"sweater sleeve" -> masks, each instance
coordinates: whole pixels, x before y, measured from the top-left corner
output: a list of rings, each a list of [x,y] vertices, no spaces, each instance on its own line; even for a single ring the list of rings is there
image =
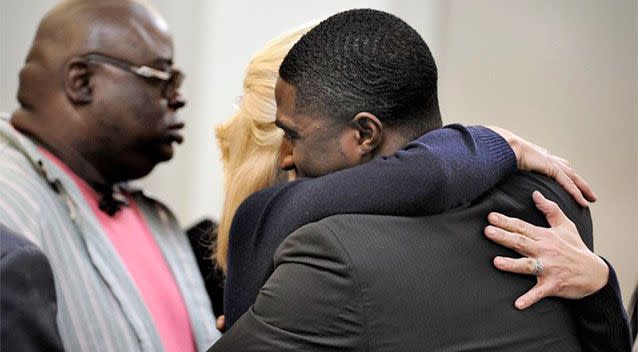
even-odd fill
[[[607,262],[609,269],[609,279],[607,284],[597,292],[580,300],[569,301],[571,310],[578,328],[580,340],[584,351],[630,351],[632,343],[628,319],[622,302],[618,280],[613,267]]]
[[[452,125],[430,132],[411,142],[391,156],[377,158],[368,163],[313,179],[301,179],[280,190],[267,205],[267,216],[261,219],[262,231],[266,233],[275,232],[285,237],[303,225],[337,214],[373,214],[410,216],[417,215],[431,215],[455,208],[466,202],[470,202],[516,171],[517,165],[515,154],[504,139],[494,132],[484,127],[466,127],[459,125]]]
[[[466,127],[455,124],[430,132],[411,142],[392,155],[377,158],[367,163],[317,178],[311,179],[305,178],[256,193],[247,199],[239,208],[234,218],[230,233],[228,271],[225,289],[225,304],[226,322],[228,329],[253,303],[261,287],[273,270],[272,259],[276,249],[287,236],[302,226],[332,215],[353,213],[414,216],[436,214],[473,200],[514,172],[517,164],[514,152],[500,135],[484,127]]]

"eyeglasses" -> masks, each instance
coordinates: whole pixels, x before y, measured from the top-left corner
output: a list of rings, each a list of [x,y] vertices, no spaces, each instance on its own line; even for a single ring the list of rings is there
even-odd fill
[[[106,63],[133,73],[138,76],[149,79],[156,79],[164,82],[164,85],[162,89],[162,96],[169,100],[174,99],[184,79],[184,74],[180,71],[176,69],[170,69],[168,72],[156,69],[145,65],[139,66],[134,65],[123,60],[107,56],[103,54],[95,53],[91,53],[80,56],[90,61]]]

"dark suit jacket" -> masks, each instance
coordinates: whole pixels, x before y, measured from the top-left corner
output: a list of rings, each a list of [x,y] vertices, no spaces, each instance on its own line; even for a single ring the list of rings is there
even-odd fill
[[[558,203],[575,223],[586,244],[592,246],[592,227],[589,211],[579,207],[561,187],[545,177],[520,172],[471,205],[430,217],[413,218],[367,215],[338,215],[304,226],[288,237],[276,251],[275,270],[260,292],[255,304],[210,351],[510,351],[580,351],[581,346],[567,302],[550,297],[521,312],[513,306],[514,299],[534,286],[535,278],[496,271],[491,262],[496,255],[517,256],[514,252],[491,243],[482,235],[488,212],[497,211],[543,226],[548,226],[542,214],[535,209],[531,197],[533,191],[538,190]]]
[[[0,223],[0,351],[19,351],[23,352],[36,351],[63,351],[62,343],[59,334],[56,321],[57,306],[53,275],[48,260],[44,254],[38,247],[21,236],[11,232]]]

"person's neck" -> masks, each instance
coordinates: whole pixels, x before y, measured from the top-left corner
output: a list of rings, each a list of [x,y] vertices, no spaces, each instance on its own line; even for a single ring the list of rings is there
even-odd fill
[[[426,118],[434,122],[432,124],[424,126],[420,129],[416,129],[410,132],[403,132],[396,128],[385,128],[384,133],[384,138],[382,146],[378,150],[375,156],[379,155],[388,156],[393,154],[410,142],[417,139],[426,134],[432,131],[443,127],[438,107]]]
[[[36,143],[54,155],[74,172],[78,176],[94,188],[112,187],[113,182],[107,181],[94,165],[83,154],[76,146],[74,138],[77,138],[78,133],[74,133],[67,128],[59,128],[56,126],[64,126],[67,124],[56,122],[57,119],[70,117],[63,113],[56,113],[56,116],[38,114],[23,108],[19,108],[12,116],[11,123],[15,129],[28,136],[33,139]]]
[[[384,132],[383,141],[381,145],[375,154],[375,157],[380,155],[384,156],[388,156],[393,154],[404,146],[412,140],[408,138],[395,129],[386,128]]]

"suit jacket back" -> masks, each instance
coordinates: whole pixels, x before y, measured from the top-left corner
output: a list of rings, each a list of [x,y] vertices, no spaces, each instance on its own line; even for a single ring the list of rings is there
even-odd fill
[[[518,174],[495,189],[475,204],[462,209],[434,216],[414,219],[408,218],[353,215],[326,219],[326,225],[332,228],[351,262],[361,287],[360,297],[364,303],[366,319],[366,330],[372,350],[500,350],[561,351],[580,350],[574,325],[566,303],[556,298],[545,299],[527,310],[519,311],[513,305],[514,300],[532,287],[537,280],[533,277],[500,272],[492,266],[492,259],[498,255],[515,257],[521,256],[487,240],[483,234],[488,214],[493,210],[542,226],[548,226],[542,214],[536,210],[530,195],[535,190],[539,190],[550,199],[557,201],[575,223],[588,246],[592,247],[592,225],[588,210],[580,208],[560,187],[543,177],[531,174]]]
[[[417,218],[364,215],[337,215],[302,227],[283,241],[275,256],[275,271],[263,287],[255,304],[212,350],[250,351],[298,350],[331,351],[576,351],[581,350],[576,330],[566,303],[560,299],[548,298],[523,311],[516,310],[512,302],[535,284],[535,277],[500,272],[493,267],[492,260],[496,255],[513,256],[517,254],[487,240],[483,234],[489,212],[496,211],[542,226],[548,226],[543,216],[534,206],[531,195],[535,189],[558,203],[577,226],[586,243],[592,246],[592,226],[588,210],[579,207],[563,189],[548,178],[528,173],[518,173],[474,203],[439,215]]]

